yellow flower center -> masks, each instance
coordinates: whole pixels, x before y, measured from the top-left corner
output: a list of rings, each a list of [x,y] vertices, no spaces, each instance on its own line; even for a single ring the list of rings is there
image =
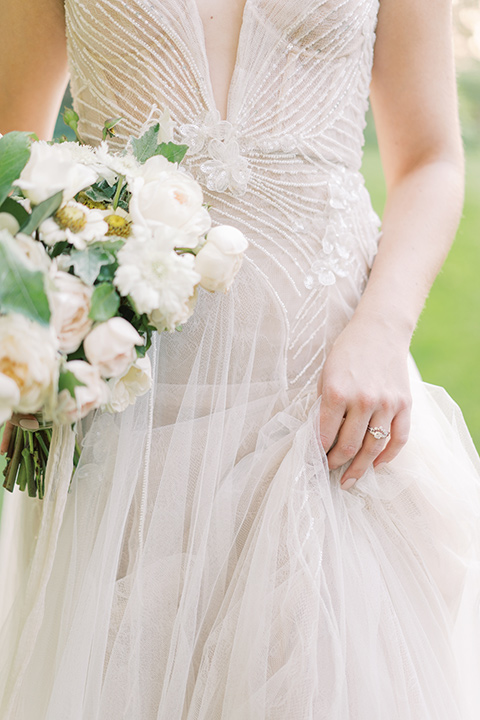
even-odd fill
[[[11,357],[0,358],[0,372],[9,377],[15,382],[21,391],[25,385],[25,379],[28,375],[28,365],[25,363],[15,362]]]
[[[108,224],[108,232],[105,234],[108,236],[118,236],[123,238],[127,238],[131,233],[131,222],[126,220],[125,218],[117,214],[111,214],[104,218],[106,223]]]
[[[96,202],[92,200],[87,196],[85,192],[82,191],[78,196],[78,201],[82,204],[91,209],[104,209],[108,206],[106,202]]]
[[[77,207],[65,206],[67,207],[60,208],[55,214],[55,219],[58,225],[63,229],[68,229],[74,233],[79,233],[84,229],[87,223],[86,213],[81,209]]]

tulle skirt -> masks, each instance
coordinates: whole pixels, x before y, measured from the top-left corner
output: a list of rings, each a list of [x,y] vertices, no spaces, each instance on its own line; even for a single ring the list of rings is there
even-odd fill
[[[282,352],[271,343],[284,332],[272,300],[249,297],[262,313],[245,311],[245,295],[234,292],[219,301],[205,294],[197,313],[181,334],[156,340],[152,355],[157,381],[153,392],[119,416],[98,413],[84,433],[82,459],[69,494],[69,475],[60,471],[43,501],[33,501],[18,492],[6,500],[2,525],[2,610],[0,706],[2,720],[373,720],[478,720],[480,705],[477,688],[480,671],[480,488],[478,459],[458,408],[443,390],[423,383],[411,360],[413,419],[410,440],[392,463],[366,473],[349,492],[339,486],[342,469],[330,473],[319,440],[319,402],[313,386],[292,390],[286,382]],[[61,459],[72,438],[66,430],[57,435],[54,450]]]

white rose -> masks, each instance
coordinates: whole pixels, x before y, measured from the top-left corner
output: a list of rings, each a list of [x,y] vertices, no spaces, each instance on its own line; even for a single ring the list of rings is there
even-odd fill
[[[10,377],[0,372],[0,425],[9,420],[12,414],[13,410],[18,404],[20,400],[20,391],[15,381]]]
[[[143,358],[138,358],[135,362],[122,377],[109,379],[108,384],[110,391],[110,399],[105,408],[111,412],[121,412],[134,403],[137,397],[145,394],[150,388],[152,383],[150,359],[146,356]]]
[[[25,196],[34,204],[40,203],[63,189],[63,202],[70,200],[80,191],[95,183],[97,179],[97,174],[93,168],[84,165],[72,159],[71,153],[60,144],[50,145],[45,141],[32,142],[30,158],[15,184],[22,189]]]
[[[92,321],[89,317],[91,299],[93,288],[89,287],[78,278],[65,272],[58,271],[52,276],[53,286],[49,293],[49,299],[52,312],[52,324],[56,331],[60,350],[68,354],[76,351],[92,327]]]
[[[228,225],[216,227],[209,231],[205,244],[198,253],[195,259],[195,269],[201,276],[200,286],[209,291],[227,291],[230,287],[241,266],[244,252],[248,248],[248,243],[243,233],[236,228]]]
[[[159,225],[166,225],[179,231],[182,236],[181,240],[182,246],[192,248],[196,247],[211,225],[210,215],[203,205],[203,193],[199,184],[184,172],[179,170],[161,156],[153,156],[143,165],[141,175],[133,179],[130,184],[132,195],[129,209],[134,222],[154,229]]]
[[[103,377],[117,377],[123,375],[127,369],[137,358],[135,346],[143,344],[143,339],[131,324],[126,320],[120,317],[114,317],[98,325],[86,336],[84,343],[84,349],[87,359],[91,364],[96,366]]]
[[[20,392],[20,400],[15,407],[15,411],[26,413],[36,413],[47,403],[51,402],[52,394],[56,392],[58,373],[58,356],[55,345],[56,341],[52,332],[49,328],[45,328],[19,314],[13,314],[0,317],[0,372],[9,377],[16,383]]]
[[[9,213],[5,212],[0,212],[0,231],[5,229],[9,231],[12,236],[16,235],[20,227],[19,223],[15,217]]]
[[[23,233],[19,233],[15,238],[16,244],[23,254],[25,259],[30,265],[32,269],[47,272],[51,266],[51,260],[46,251],[42,243]]]
[[[73,373],[80,382],[85,383],[80,386],[76,386],[74,390],[75,398],[73,398],[68,390],[64,389],[59,393],[55,416],[55,421],[62,423],[72,423],[84,417],[91,411],[105,404],[108,400],[108,388],[106,383],[102,380],[98,368],[93,366],[86,362],[79,360],[67,362],[64,369]]]

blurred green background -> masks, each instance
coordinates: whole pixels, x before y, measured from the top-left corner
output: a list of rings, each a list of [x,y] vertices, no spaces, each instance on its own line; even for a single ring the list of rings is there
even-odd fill
[[[413,339],[412,352],[425,381],[444,386],[461,408],[463,412],[476,446],[480,451],[480,386],[478,381],[480,357],[480,100],[480,74],[478,63],[473,63],[470,68],[459,73],[458,80],[462,128],[466,153],[466,196],[463,216],[455,242],[447,260],[433,287]],[[363,168],[367,186],[370,191],[374,207],[381,217],[385,199],[385,189],[373,122],[369,116],[365,135],[366,139]],[[55,132],[58,137],[66,132],[60,114]],[[4,490],[0,488],[0,513]],[[71,104],[68,92],[63,104]],[[0,457],[0,471],[4,463]]]

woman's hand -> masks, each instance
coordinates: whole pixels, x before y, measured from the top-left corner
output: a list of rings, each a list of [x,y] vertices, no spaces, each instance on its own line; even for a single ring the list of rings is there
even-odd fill
[[[11,420],[6,423],[5,426],[0,447],[0,454],[4,454],[7,452],[12,432],[14,426],[21,427],[27,430],[35,430],[39,428],[39,424],[37,419],[34,415],[28,414],[14,414],[11,419]]]
[[[365,472],[370,465],[391,461],[405,444],[409,433],[411,400],[407,364],[409,340],[377,320],[358,319],[354,317],[335,341],[325,364],[318,386],[319,393],[322,397],[320,408],[320,439],[327,456],[330,469],[337,469],[347,462],[352,461],[340,480],[344,489],[349,489]],[[392,434],[388,440],[377,439],[367,430],[367,426],[384,428]]]

